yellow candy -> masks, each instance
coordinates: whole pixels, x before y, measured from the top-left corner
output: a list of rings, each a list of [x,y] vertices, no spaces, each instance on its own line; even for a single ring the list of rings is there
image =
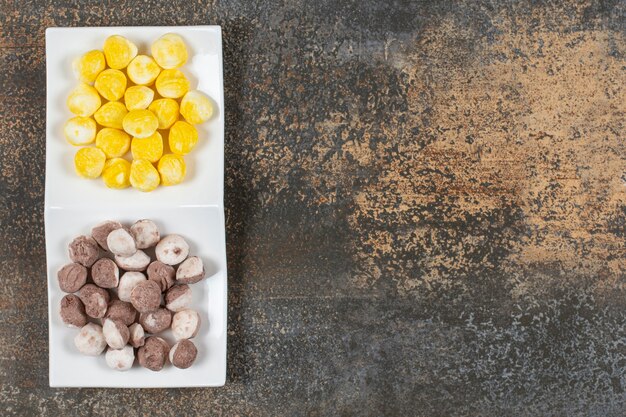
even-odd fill
[[[158,129],[158,120],[154,113],[148,110],[132,110],[123,118],[123,127],[125,131],[133,137],[146,138],[152,135]]]
[[[145,55],[137,55],[130,63],[127,68],[127,75],[135,84],[142,85],[148,85],[152,84],[160,73],[161,69],[154,60],[153,58]]]
[[[106,157],[103,151],[94,147],[86,147],[80,149],[76,152],[74,160],[76,173],[82,177],[91,179],[99,177],[106,162]]]
[[[180,112],[188,123],[195,124],[201,123],[209,119],[213,113],[213,106],[209,98],[201,92],[193,90],[186,93],[181,102],[180,107]]]
[[[114,158],[106,161],[102,174],[103,181],[108,188],[121,189],[128,187],[130,184],[130,175],[131,163],[122,158]]]
[[[190,87],[190,82],[181,71],[174,69],[162,70],[156,81],[156,89],[161,96],[167,98],[179,98],[185,95]]]
[[[123,156],[128,150],[130,146],[130,137],[123,131],[111,128],[105,128],[100,130],[96,136],[96,146],[103,151],[107,158],[114,158]]]
[[[124,73],[116,69],[108,69],[101,72],[96,79],[94,86],[101,96],[110,101],[116,101],[122,98],[126,89],[127,81]]]
[[[106,64],[104,54],[98,50],[92,50],[77,58],[72,62],[72,66],[75,77],[82,82],[92,84],[95,80],[98,74],[105,69]]]
[[[194,126],[184,121],[177,121],[170,129],[168,142],[171,151],[176,154],[181,155],[185,155],[191,151],[195,146],[198,140],[198,133]]]
[[[133,187],[145,192],[151,191],[157,188],[160,182],[160,177],[158,172],[154,166],[148,160],[134,160],[131,165],[130,174],[130,182]]]
[[[92,115],[101,105],[101,100],[95,88],[85,83],[81,83],[72,90],[67,99],[67,105],[70,111],[78,116],[87,117]]]
[[[134,160],[143,159],[155,163],[159,161],[163,153],[163,140],[161,135],[159,132],[155,132],[154,134],[146,138],[133,138],[131,144],[131,152]]]
[[[157,116],[159,122],[158,129],[166,129],[170,127],[178,118],[179,112],[179,106],[177,102],[172,99],[166,98],[164,99],[159,99],[154,101],[150,104],[149,109],[151,111]]]
[[[132,59],[136,56],[138,51],[137,46],[124,37],[119,35],[113,35],[105,40],[103,50],[108,66],[113,69],[122,69],[128,66]]]
[[[125,105],[120,102],[113,101],[104,104],[95,112],[94,117],[97,122],[101,125],[107,127],[119,129],[122,129],[122,122],[124,117],[128,112]]]
[[[66,122],[64,126],[64,133],[67,140],[71,145],[80,146],[90,144],[95,140],[96,132],[96,123],[92,118],[86,117],[74,117]]]
[[[148,108],[154,97],[154,91],[148,87],[144,86],[133,86],[128,88],[124,94],[124,99],[128,110],[135,110],[144,109]]]
[[[186,173],[186,166],[183,157],[175,154],[167,154],[162,157],[158,163],[158,168],[161,178],[161,183],[166,186],[179,184],[184,180]]]
[[[164,69],[172,69],[180,67],[186,63],[188,56],[186,45],[183,40],[179,35],[172,33],[167,33],[153,43],[151,49],[152,54],[157,63]]]

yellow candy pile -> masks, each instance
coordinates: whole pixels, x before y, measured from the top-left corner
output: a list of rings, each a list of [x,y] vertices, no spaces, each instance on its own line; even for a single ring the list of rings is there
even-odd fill
[[[131,186],[146,193],[162,185],[166,186],[180,184],[186,176],[186,165],[183,157],[194,149],[199,139],[195,125],[207,121],[213,115],[213,104],[207,96],[191,87],[190,81],[180,69],[188,60],[188,51],[182,36],[169,32],[155,41],[150,48],[151,56],[139,54],[139,48],[124,36],[114,35],[105,40],[102,50],[91,50],[72,61],[72,70],[79,83],[70,93],[67,99],[67,107],[74,116],[67,121],[63,130],[67,141],[74,146],[85,146],[77,151],[74,158],[75,170],[79,176],[91,179],[101,177],[108,188],[121,189]]]

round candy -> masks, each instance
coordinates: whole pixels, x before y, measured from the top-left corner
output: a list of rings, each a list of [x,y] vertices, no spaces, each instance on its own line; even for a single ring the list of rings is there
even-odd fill
[[[186,165],[182,156],[174,154],[166,154],[159,160],[157,168],[161,178],[161,183],[165,186],[175,185],[180,183],[184,180],[186,173]]]
[[[64,134],[67,141],[71,144],[77,146],[81,146],[89,144],[95,140],[96,134],[96,123],[91,117],[82,117],[78,116],[70,119],[64,124]]]
[[[87,117],[93,115],[100,106],[101,104],[101,100],[97,90],[93,87],[85,83],[81,83],[72,90],[69,95],[67,101],[67,105],[70,111],[78,116]]]
[[[110,298],[108,291],[93,284],[85,284],[80,291],[79,296],[85,307],[86,314],[93,318],[101,318],[105,316]]]
[[[101,149],[93,147],[85,147],[87,148],[82,148],[77,151],[74,158],[75,170],[79,176],[90,179],[97,178],[102,172],[106,159],[106,155]]]
[[[172,317],[171,313],[168,309],[164,308],[160,308],[154,311],[140,314],[139,322],[147,333],[157,334],[169,328],[171,324]]]
[[[98,224],[91,229],[91,235],[101,248],[107,251],[109,250],[106,242],[107,240],[108,234],[114,230],[122,228],[122,226],[119,222],[115,221],[108,220]]]
[[[143,55],[138,55],[128,64],[127,73],[131,81],[138,85],[148,85],[152,84],[160,73],[161,69],[157,64],[154,59],[149,56]]]
[[[117,288],[119,281],[119,268],[110,258],[101,258],[94,263],[91,269],[91,276],[94,283],[102,288]]]
[[[95,80],[98,74],[105,69],[106,64],[103,52],[98,50],[92,50],[73,60],[72,67],[75,77],[82,82],[92,84]]]
[[[163,140],[161,134],[158,132],[154,132],[151,136],[144,138],[133,138],[131,144],[131,151],[133,159],[137,160],[139,159],[143,159],[153,163],[158,162],[163,153]]]
[[[181,102],[180,107],[180,112],[188,123],[195,124],[201,123],[209,119],[213,113],[213,105],[207,96],[198,91],[194,90],[186,93]]]
[[[133,323],[129,328],[130,335],[129,342],[130,345],[135,348],[138,348],[144,345],[145,341],[145,333],[143,327],[138,323]]]
[[[155,83],[157,91],[162,97],[169,98],[179,98],[184,96],[190,89],[190,83],[189,81],[182,72],[176,69],[166,69],[161,72],[157,78]]]
[[[140,160],[134,160],[131,165],[130,182],[133,187],[145,192],[151,191],[157,188],[160,182],[160,177],[158,172],[148,160],[138,159]]]
[[[110,128],[102,128],[96,136],[96,146],[103,151],[107,158],[115,158],[122,157],[128,150],[130,146],[130,138],[128,134],[121,130]]]
[[[137,312],[131,303],[120,300],[112,300],[109,305],[106,313],[104,318],[109,318],[114,320],[118,320],[128,326],[132,325],[135,321],[137,316]]]
[[[69,256],[72,261],[80,264],[86,267],[91,267],[98,258],[99,256],[99,251],[97,243],[94,239],[89,236],[78,236],[69,244],[68,249]]]
[[[174,286],[168,290],[165,296],[165,301],[167,309],[174,312],[178,312],[187,309],[190,305],[192,301],[192,292],[190,287],[185,284]]]
[[[124,94],[124,99],[126,107],[129,111],[143,109],[147,109],[154,97],[154,92],[151,88],[141,85],[136,85],[128,88]]]
[[[105,319],[103,326],[103,333],[106,341],[109,346],[114,349],[121,349],[125,346],[129,339],[130,335],[128,327],[120,321],[111,319]]]
[[[79,333],[75,336],[74,341],[75,345],[80,353],[90,356],[97,356],[103,352],[107,344],[103,334],[102,327],[93,323],[89,323],[82,327]]]
[[[107,245],[109,249],[113,254],[118,256],[127,257],[133,255],[137,250],[136,245],[134,240],[128,231],[123,228],[122,228],[111,231],[107,237]]]
[[[174,234],[165,237],[156,245],[155,253],[158,260],[168,265],[177,265],[187,258],[189,251],[189,246],[182,236]]]
[[[135,286],[131,293],[131,302],[137,311],[141,313],[154,311],[159,308],[161,297],[161,293],[159,285],[153,281],[144,281]]]
[[[127,272],[120,277],[120,282],[118,288],[118,296],[120,300],[127,302],[131,302],[131,295],[132,291],[138,284],[147,280],[144,274],[140,272]]]
[[[125,346],[121,349],[115,349],[109,348],[105,354],[105,358],[106,362],[109,367],[118,371],[125,371],[129,370],[132,366],[135,358],[133,346]]]
[[[106,60],[109,67],[115,69],[122,69],[128,66],[132,59],[137,55],[138,49],[136,45],[124,37],[119,35],[112,35],[105,40],[103,49]]]
[[[196,283],[204,278],[205,272],[202,260],[198,256],[194,256],[186,259],[178,268],[176,274],[176,278],[178,283],[190,284]]]
[[[168,98],[164,98],[162,99],[158,99],[153,101],[148,108],[156,115],[159,123],[158,128],[161,129],[168,129],[177,121],[179,113],[179,104],[175,100]]]
[[[88,323],[88,316],[86,315],[84,306],[81,300],[75,294],[68,294],[61,299],[60,310],[60,316],[64,324],[69,327],[79,328]]]
[[[168,356],[169,350],[169,345],[161,338],[153,336],[145,339],[145,344],[138,349],[138,356],[139,364],[144,367],[153,371],[160,371],[164,366]]]
[[[159,38],[152,44],[151,51],[156,62],[164,69],[170,69],[177,68],[185,64],[188,58],[188,54],[186,46],[183,40],[179,35],[172,33],[167,33]]]
[[[111,101],[103,105],[95,112],[94,117],[95,119],[100,125],[111,128],[121,129],[123,128],[122,123],[123,119],[128,112],[125,105],[123,103],[115,101]]]
[[[194,310],[187,309],[175,313],[173,317],[171,326],[173,335],[177,340],[193,338],[197,335],[200,325],[200,315]]]
[[[167,290],[175,284],[175,271],[173,267],[165,264],[159,261],[154,261],[148,266],[147,271],[148,279],[154,281],[158,283],[160,287],[162,292]]]
[[[110,101],[116,101],[122,98],[126,89],[127,81],[126,77],[122,71],[115,69],[108,69],[101,72],[96,79],[94,86],[101,96]]]
[[[131,163],[122,158],[113,158],[106,161],[102,174],[103,181],[108,188],[120,189],[127,188],[130,184],[130,171]]]
[[[72,263],[64,265],[58,272],[57,276],[60,289],[64,292],[69,293],[73,293],[79,290],[86,283],[87,277],[87,268],[79,263]]]
[[[184,339],[177,342],[172,348],[169,353],[169,358],[171,363],[176,367],[182,369],[186,369],[190,367],[196,359],[197,353],[197,349],[191,340]]]
[[[137,250],[134,254],[129,257],[115,256],[115,261],[119,267],[127,271],[136,272],[145,271],[150,262],[150,257],[146,253],[141,250]]]
[[[147,219],[143,219],[134,223],[130,228],[130,232],[134,239],[138,248],[141,249],[145,249],[156,245],[160,239],[160,233],[157,226],[153,221]]]
[[[123,127],[125,131],[133,137],[146,138],[152,135],[158,129],[158,119],[151,111],[144,109],[132,110],[123,118]]]
[[[170,150],[174,153],[180,155],[186,155],[194,148],[198,140],[198,133],[194,126],[184,121],[176,121],[170,130],[168,139]]]

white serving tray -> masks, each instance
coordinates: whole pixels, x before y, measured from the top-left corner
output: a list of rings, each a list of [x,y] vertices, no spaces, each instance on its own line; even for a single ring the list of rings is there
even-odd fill
[[[49,339],[49,382],[51,387],[183,387],[220,386],[224,384],[226,371],[227,298],[227,277],[223,201],[224,109],[221,28],[217,26],[191,26],[187,27],[126,27],[48,28],[46,34],[47,98],[45,222],[48,281]],[[98,357],[83,356],[76,351],[72,341],[78,330],[65,327],[58,314],[59,302],[64,295],[59,288],[56,276],[57,270],[68,261],[67,245],[75,236],[89,233],[92,226],[106,219],[118,220],[128,225],[141,218],[150,218],[159,225],[162,235],[173,233],[182,234],[190,244],[190,253],[203,257],[208,278],[192,286],[194,293],[194,307],[204,320],[199,334],[193,339],[198,349],[198,358],[192,368],[181,370],[168,364],[161,372],[153,372],[137,365],[127,372],[118,372],[107,368],[103,355]],[[191,81],[192,87],[206,93],[214,102],[216,113],[210,121],[199,126],[199,143],[187,157],[187,177],[181,185],[161,187],[150,193],[143,193],[135,189],[115,190],[106,188],[101,179],[87,180],[78,177],[73,171],[73,157],[77,149],[65,141],[63,133],[63,123],[72,116],[65,104],[68,93],[77,83],[70,68],[72,60],[90,49],[101,49],[104,41],[109,35],[120,34],[138,44],[139,53],[149,53],[149,44],[167,32],[175,32],[183,37],[189,49],[190,60],[182,69]]]

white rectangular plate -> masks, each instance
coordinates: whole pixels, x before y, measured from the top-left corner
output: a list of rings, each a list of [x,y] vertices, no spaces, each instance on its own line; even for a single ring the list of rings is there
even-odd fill
[[[48,284],[49,332],[49,382],[51,387],[188,387],[219,386],[224,385],[226,370],[227,294],[227,273],[223,205],[223,89],[221,31],[219,26],[196,26],[192,27],[118,27],[96,28],[50,28],[46,33],[47,89],[46,183],[45,218]],[[160,188],[150,193],[143,193],[134,189],[112,190],[105,187],[100,180],[84,180],[73,172],[73,155],[77,149],[65,141],[62,129],[64,121],[72,116],[65,106],[66,95],[76,84],[71,68],[72,59],[91,49],[101,49],[105,38],[113,34],[121,34],[139,45],[139,53],[148,53],[151,42],[167,32],[175,32],[184,38],[189,48],[190,60],[182,69],[190,79],[193,88],[203,91],[215,102],[216,114],[210,121],[199,127],[199,145],[185,158],[188,166],[188,177],[181,185]],[[65,327],[60,319],[58,310],[61,298],[65,295],[59,288],[56,275],[59,268],[69,262],[67,246],[75,236],[90,233],[91,227],[104,220],[116,220],[128,225],[141,218],[153,219],[160,228],[162,236],[173,233],[183,235],[190,245],[190,254],[200,256],[204,261],[207,274],[204,280],[192,286],[194,296],[192,308],[201,313],[202,323],[200,332],[193,340],[199,350],[197,360],[191,368],[184,370],[168,365],[158,373],[135,365],[128,372],[118,372],[108,368],[103,355],[96,357],[83,356],[75,348],[73,340],[78,330]],[[171,334],[166,333],[165,338],[173,345]]]

